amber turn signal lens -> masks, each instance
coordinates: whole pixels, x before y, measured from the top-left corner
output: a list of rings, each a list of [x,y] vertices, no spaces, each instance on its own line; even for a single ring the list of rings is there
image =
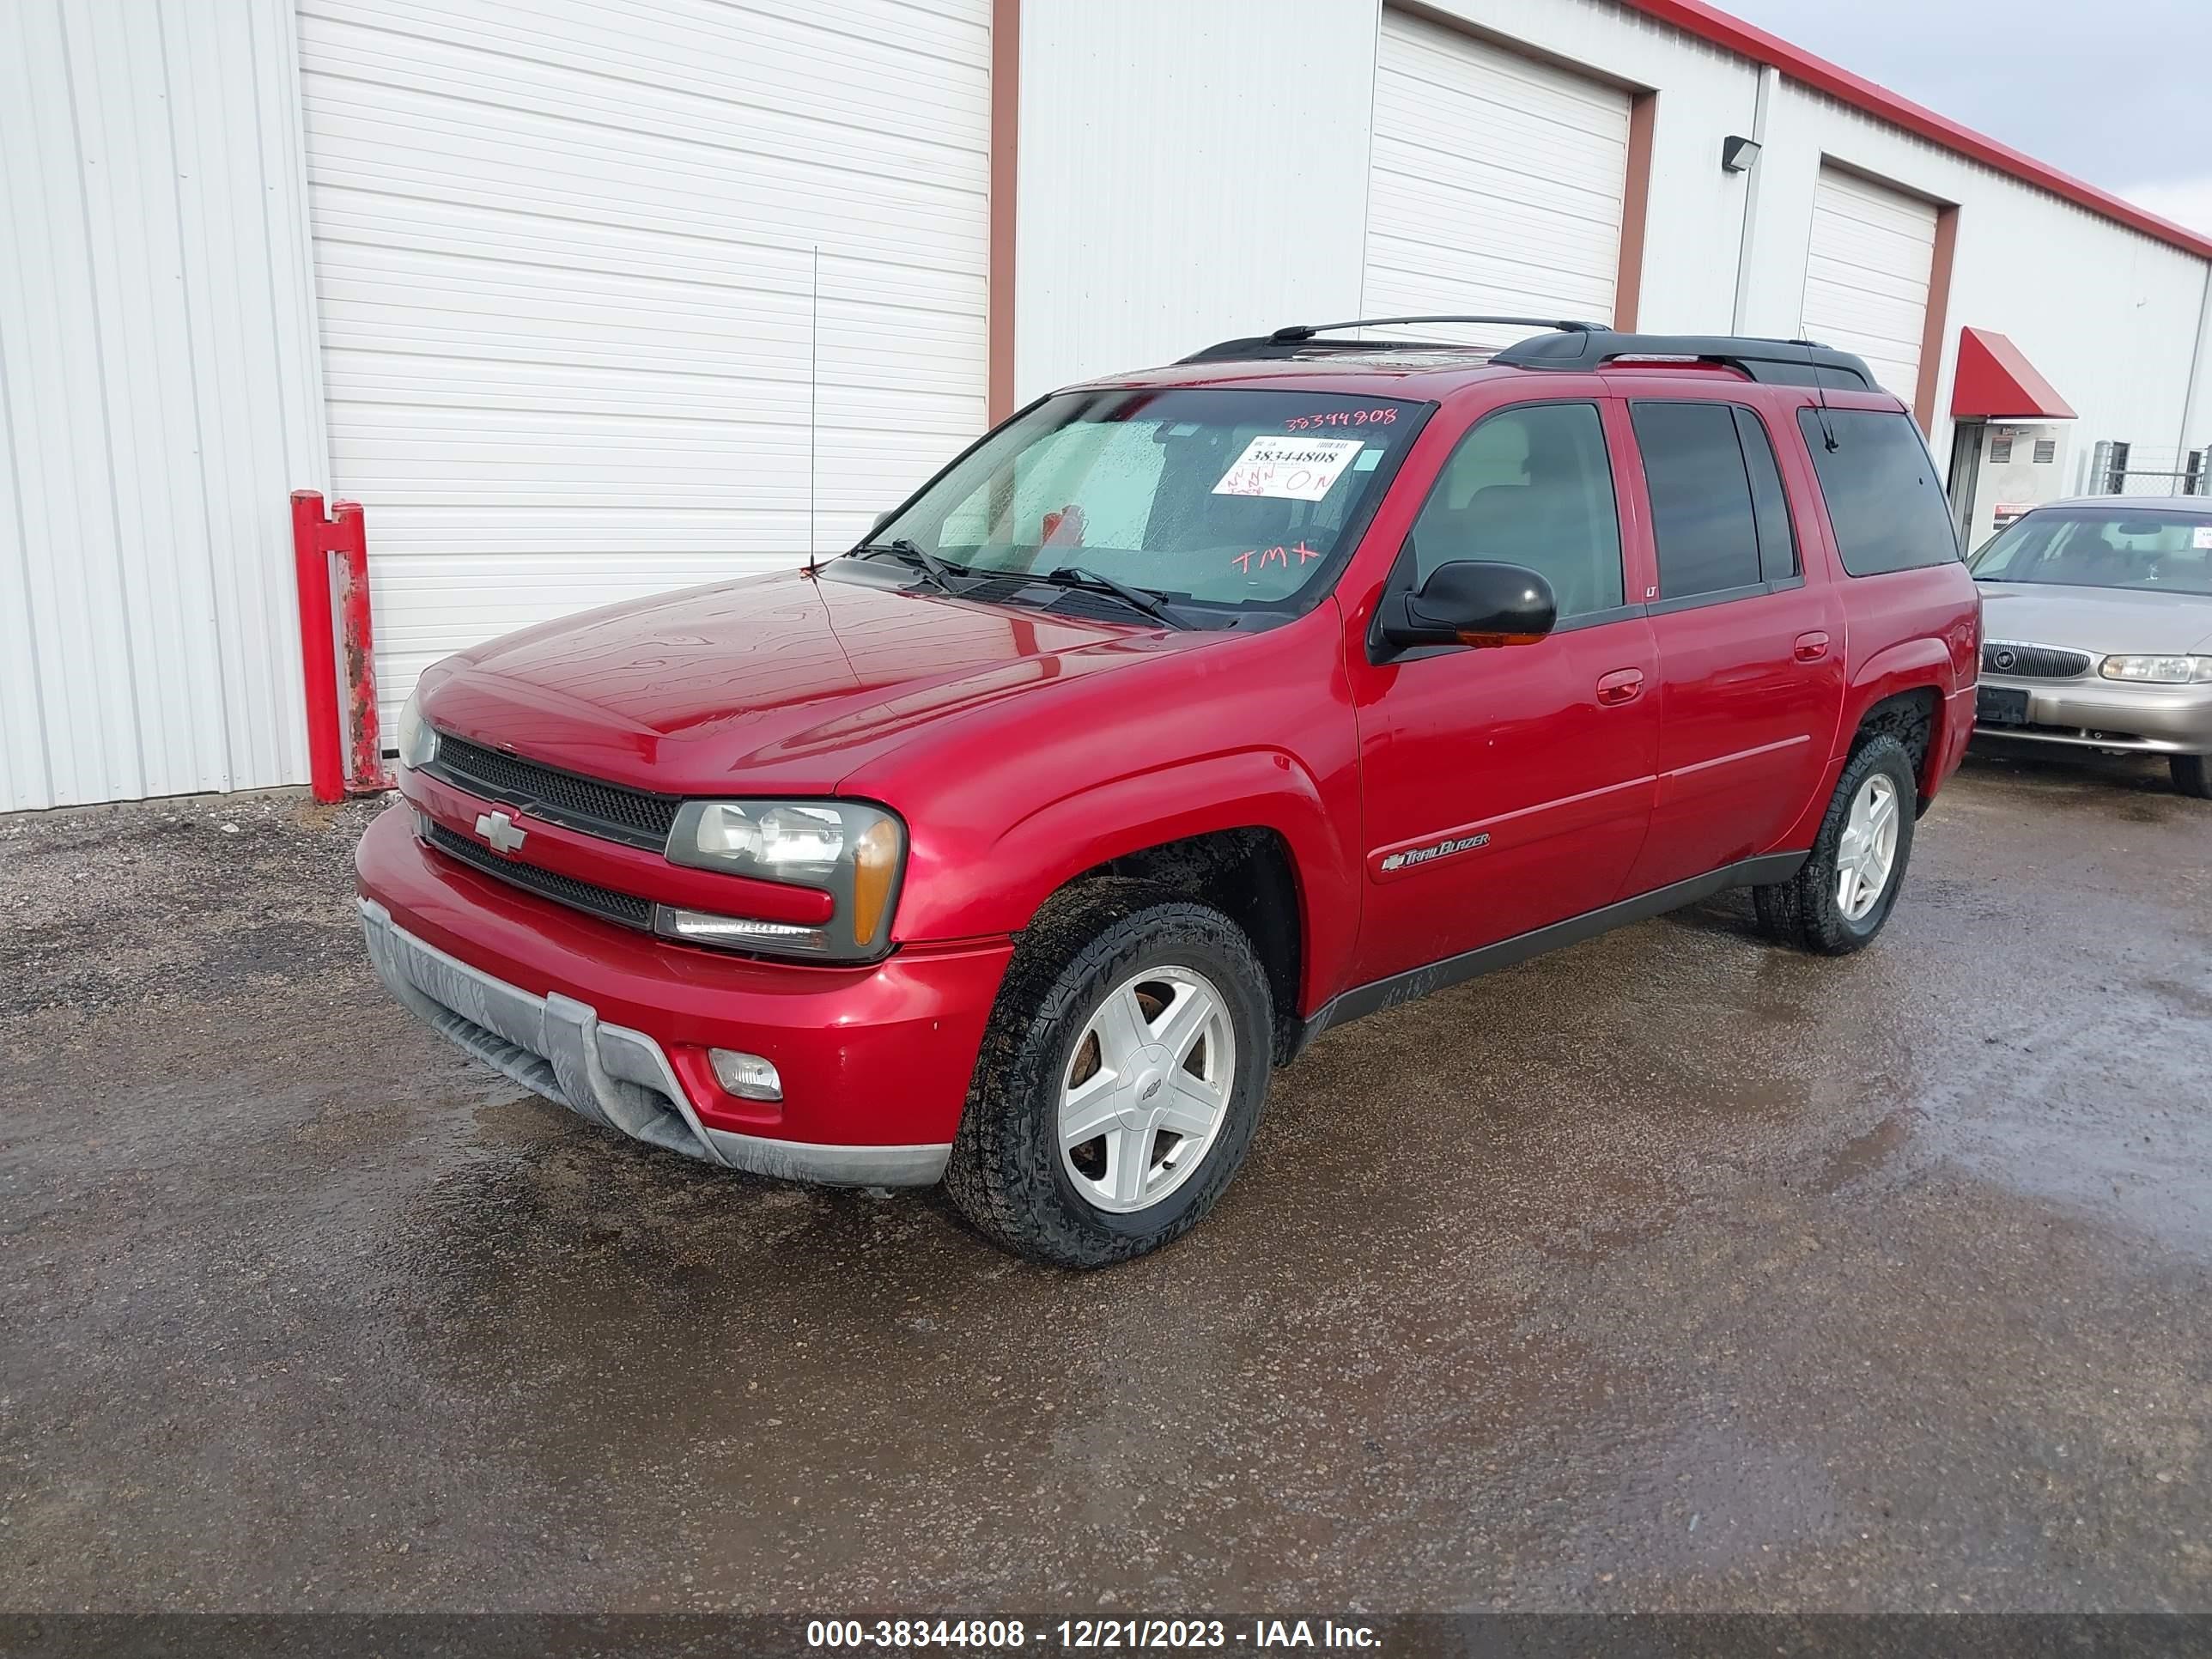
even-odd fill
[[[1547,635],[1532,634],[1462,632],[1458,636],[1462,642],[1471,647],[1489,647],[1534,645],[1541,642]]]
[[[852,933],[856,942],[872,941],[884,918],[899,859],[899,837],[896,826],[889,821],[878,821],[860,834],[855,845]]]

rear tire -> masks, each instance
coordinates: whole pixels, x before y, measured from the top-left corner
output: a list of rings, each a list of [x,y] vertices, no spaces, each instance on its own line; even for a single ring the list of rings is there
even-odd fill
[[[2179,793],[2191,798],[2203,799],[2212,799],[2212,761],[2203,755],[2185,756],[2170,756],[2170,769],[2174,787]]]
[[[1916,787],[1911,757],[1896,738],[1876,735],[1861,744],[1844,769],[1811,852],[1796,875],[1784,882],[1754,887],[1752,893],[1761,931],[1769,937],[1820,954],[1844,955],[1863,948],[1878,936],[1893,909],[1906,872],[1915,826]]]
[[[1141,1255],[1181,1236],[1208,1212],[1244,1160],[1270,1081],[1273,1021],[1268,979],[1247,937],[1224,914],[1139,882],[1107,878],[1054,897],[1022,938],[994,1008],[944,1182],[963,1216],[995,1243],[1031,1260],[1073,1268],[1096,1267]]]

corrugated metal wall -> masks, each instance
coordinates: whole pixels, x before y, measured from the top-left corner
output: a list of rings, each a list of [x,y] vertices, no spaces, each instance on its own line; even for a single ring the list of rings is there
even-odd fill
[[[986,0],[659,0],[651,7],[606,7],[588,0],[300,0],[302,98],[332,468],[338,489],[367,509],[380,691],[388,720],[430,661],[501,634],[608,602],[797,563],[809,545],[840,551],[970,441],[986,422],[990,14]]]
[[[2101,216],[1784,79],[1774,103],[1759,167],[1765,174],[1751,239],[1746,332],[1792,335],[1802,326],[1801,283],[1813,262],[1814,203],[1824,167],[1839,165],[1863,177],[1885,180],[1930,200],[1957,204],[1956,241],[1930,441],[1936,455],[1948,458],[1953,434],[1948,411],[1960,328],[1966,325],[2004,332],[2078,413],[2072,453],[2083,459],[2105,438],[2175,447],[2191,400],[2192,342],[2197,334],[2209,265],[2203,258]],[[2210,358],[2196,368],[2197,383],[2212,382]],[[2189,424],[2193,445],[2205,429]],[[1656,230],[1648,247],[1667,242]]]
[[[1264,9],[1237,0],[1022,0],[1016,230],[1015,395],[1023,401],[1080,378],[1171,360],[1217,340],[1291,322],[1359,315],[1378,0],[1279,0]]]
[[[1560,314],[1609,325],[1614,319],[1631,122],[1631,96],[1623,89],[1495,46],[1424,17],[1385,10],[1378,41],[1362,314]],[[1461,338],[1503,345],[1527,334],[1526,328],[1441,328],[1425,325],[1407,331],[1423,337]]]
[[[291,15],[280,0],[12,0],[0,7],[0,810],[275,785],[306,778],[287,494],[321,483],[321,403],[313,333]]]
[[[1938,213],[1936,205],[1831,166],[1819,171],[1814,195],[1799,335],[1862,356],[1883,386],[1909,404],[1915,398],[1932,276]]]

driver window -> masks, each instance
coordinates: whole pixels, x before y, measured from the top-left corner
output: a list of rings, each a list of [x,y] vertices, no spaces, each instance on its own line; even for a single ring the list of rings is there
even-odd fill
[[[1516,564],[1540,572],[1553,584],[1561,620],[1616,608],[1625,603],[1620,538],[1609,459],[1598,407],[1591,404],[1520,404],[1492,413],[1468,432],[1443,467],[1413,531],[1417,584],[1448,561],[1479,560]]]

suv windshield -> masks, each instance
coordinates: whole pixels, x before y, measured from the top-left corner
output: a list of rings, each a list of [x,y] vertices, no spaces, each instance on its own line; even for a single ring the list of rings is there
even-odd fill
[[[1979,580],[2167,592],[2212,596],[2212,505],[2203,512],[2144,512],[2116,501],[2111,506],[2039,509],[2017,520],[1986,543],[1972,561],[1972,574]]]
[[[1139,388],[1071,392],[1051,397],[1000,428],[867,538],[871,548],[906,541],[961,573],[1105,579],[1194,610],[1187,617],[1202,622],[1206,607],[1279,611],[1334,571],[1334,556],[1351,544],[1430,406],[1418,402],[1308,392],[1220,388]]]

